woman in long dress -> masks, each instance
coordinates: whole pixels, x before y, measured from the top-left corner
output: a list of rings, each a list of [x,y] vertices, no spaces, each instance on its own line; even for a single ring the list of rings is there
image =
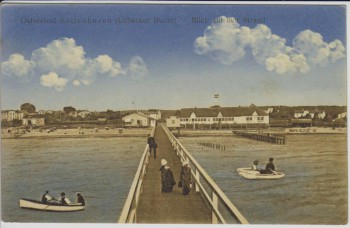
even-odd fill
[[[167,161],[164,159],[162,159],[161,162],[161,169],[160,167],[161,174],[162,192],[166,193],[168,192],[172,192],[173,188],[173,187],[176,183],[174,179],[173,174],[170,168],[170,167],[167,166]]]

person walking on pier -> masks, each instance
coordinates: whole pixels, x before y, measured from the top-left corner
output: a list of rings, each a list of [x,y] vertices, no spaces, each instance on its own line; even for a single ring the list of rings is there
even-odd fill
[[[147,144],[149,145],[149,152],[151,156],[151,151],[153,147],[154,159],[156,159],[156,151],[157,145],[155,140],[154,137],[153,138],[150,134],[147,140]]]
[[[181,182],[180,186],[182,187],[183,195],[188,195],[190,192],[192,183],[191,178],[191,168],[190,168],[188,160],[185,160],[182,165],[182,167],[180,177],[180,182]]]
[[[164,159],[162,159],[161,162],[161,167],[159,171],[161,171],[161,178],[162,188],[162,192],[166,193],[168,192],[172,192],[173,188],[176,184],[175,180],[173,176],[173,174],[170,168],[170,167],[167,166],[167,161]]]

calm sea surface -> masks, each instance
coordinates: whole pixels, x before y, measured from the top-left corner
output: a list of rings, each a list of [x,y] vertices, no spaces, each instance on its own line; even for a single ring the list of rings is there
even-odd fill
[[[287,145],[277,145],[236,137],[204,137],[180,138],[180,140],[244,215],[250,223],[266,224],[343,224],[347,222],[347,201],[348,197],[347,178],[347,146],[346,135],[288,135]],[[2,140],[2,193],[2,219],[7,222],[44,222],[115,223],[119,217],[147,140],[141,137],[129,138],[34,139]],[[43,212],[21,209],[18,204],[18,198],[40,199],[45,190],[50,190],[51,195],[57,197],[63,190],[71,201],[76,201],[75,194],[78,190],[84,194],[87,203],[85,211],[67,213]],[[236,169],[242,167],[249,167],[256,158],[260,161],[259,165],[262,169],[270,157],[274,157],[277,170],[286,173],[285,178],[278,180],[246,180],[239,176]],[[200,146],[200,142],[214,143],[225,145],[225,151]]]
[[[347,223],[348,209],[348,198],[347,143],[346,135],[288,135],[286,145],[279,145],[262,142],[239,137],[229,138],[218,137],[198,138],[181,138],[180,140],[237,207],[250,223],[265,224],[341,224]],[[274,157],[276,169],[286,174],[283,179],[273,180],[246,180],[238,175],[237,168],[251,166],[254,160],[259,160],[259,167],[264,169],[269,157]],[[210,142],[225,145],[225,151],[222,151],[201,146],[197,142]]]

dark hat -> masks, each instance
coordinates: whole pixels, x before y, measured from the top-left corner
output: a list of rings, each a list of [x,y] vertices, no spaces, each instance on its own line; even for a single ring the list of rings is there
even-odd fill
[[[59,195],[64,196],[65,196],[65,193],[63,192]]]
[[[269,158],[269,161],[273,161],[275,159],[273,158]]]

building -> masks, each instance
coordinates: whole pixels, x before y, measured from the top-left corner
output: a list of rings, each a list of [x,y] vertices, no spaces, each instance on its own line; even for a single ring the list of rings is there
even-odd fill
[[[18,110],[3,110],[5,111],[1,111],[1,116],[2,120],[10,121],[17,120],[22,120],[24,116],[23,112],[22,112]]]
[[[311,113],[307,110],[296,110],[294,113],[294,118],[300,118],[304,117],[308,114]]]
[[[69,114],[68,115],[76,118],[76,117],[80,116],[81,118],[85,118],[89,115],[92,115],[92,112],[85,110],[81,110],[77,111],[73,111],[69,112]]]
[[[325,118],[326,114],[326,112],[324,111],[320,111],[316,110],[312,111],[306,110],[298,110],[294,112],[294,118],[302,118],[306,117],[307,114],[309,114],[311,119],[313,119],[316,114],[318,118],[323,119]]]
[[[79,116],[83,118],[85,118],[90,115],[92,114],[92,113],[86,110],[81,110],[83,111],[78,111],[76,115],[76,117]]]
[[[274,108],[268,108],[264,110],[267,114],[269,114],[273,112],[274,110]]]
[[[25,126],[44,126],[45,124],[44,116],[43,115],[31,114],[29,115],[28,115],[22,119],[22,124]]]
[[[160,110],[150,110],[146,111],[139,112],[142,113],[153,118],[154,119],[158,120],[161,119],[161,114]]]
[[[193,127],[193,129],[204,127],[215,128],[228,127],[236,125],[250,125],[254,124],[261,125],[269,125],[269,116],[266,112],[259,108],[253,105],[249,107],[227,107],[219,108],[221,107],[207,108],[199,108],[185,109],[181,109],[180,114],[180,125],[186,128],[188,124]]]
[[[179,128],[180,126],[180,119],[178,117],[174,116],[170,116],[170,118],[166,119],[166,126],[169,128]]]
[[[156,126],[156,122],[157,120],[151,117],[139,112],[135,112],[124,116],[122,118],[123,123],[124,121],[125,127],[152,127]]]
[[[291,122],[292,127],[312,127],[312,120],[310,119],[292,119]]]
[[[341,119],[347,117],[347,112],[342,112],[344,113],[340,113],[337,115],[338,119]]]
[[[52,114],[55,112],[52,110],[39,110],[37,113],[37,114],[42,115],[48,114]]]
[[[319,111],[318,113],[317,111],[318,118],[323,119],[326,117],[326,112],[324,111]]]

